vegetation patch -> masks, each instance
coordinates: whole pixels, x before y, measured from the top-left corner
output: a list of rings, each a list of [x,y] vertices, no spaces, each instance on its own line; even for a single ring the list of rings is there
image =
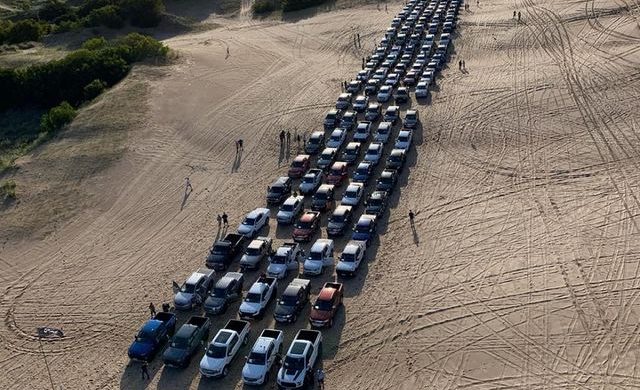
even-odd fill
[[[16,198],[16,185],[15,181],[11,180],[6,180],[0,183],[0,199],[4,202],[17,199]]]

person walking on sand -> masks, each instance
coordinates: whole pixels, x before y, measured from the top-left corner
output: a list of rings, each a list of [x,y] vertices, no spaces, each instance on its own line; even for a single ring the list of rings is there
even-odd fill
[[[516,18],[516,10],[514,10],[513,13],[513,17],[511,18]]]
[[[224,227],[228,227],[229,223],[228,222],[228,216],[225,211],[224,213],[223,211],[222,217],[223,225]]]
[[[325,375],[323,370],[321,369],[323,368],[318,368],[316,372],[316,377],[318,384],[319,389],[324,390],[324,383]]]
[[[220,228],[221,227],[222,219],[221,215],[219,214],[218,213],[216,220],[217,220],[218,228]]]
[[[519,10],[517,14],[518,22],[522,21],[521,20],[521,13]]]
[[[191,183],[189,177],[186,177],[185,180],[185,194],[188,191],[193,191],[193,188]]]
[[[156,310],[154,305],[151,301],[148,307],[150,312],[150,316],[153,317],[156,315]]]
[[[358,47],[362,48],[361,47],[361,44],[360,35],[361,34],[357,33],[357,37]]]
[[[142,378],[143,382],[145,379],[150,380],[150,375],[148,369],[148,363],[147,361],[143,361],[141,365],[141,370]]]
[[[462,65],[462,70],[463,68],[466,72],[466,65],[465,60],[463,60],[461,61]]]
[[[226,54],[228,58],[230,55],[230,50],[228,46],[226,48]]]
[[[243,141],[244,140],[240,139],[237,141],[238,149],[239,151],[243,151]]]
[[[409,217],[410,223],[413,227],[415,215],[413,211],[411,210],[409,210],[409,215],[408,213]]]
[[[462,70],[462,60],[459,60],[459,70]]]
[[[279,137],[281,146],[283,146],[285,137],[285,133],[283,129],[280,133]]]

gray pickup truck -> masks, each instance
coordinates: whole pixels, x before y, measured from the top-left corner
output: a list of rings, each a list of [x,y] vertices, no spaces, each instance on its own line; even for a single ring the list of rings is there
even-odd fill
[[[206,317],[192,316],[187,323],[183,324],[171,339],[168,346],[163,353],[163,361],[167,366],[176,367],[185,367],[189,365],[192,356],[202,347],[204,342],[208,339],[210,327],[210,320]]]
[[[215,242],[211,249],[209,254],[206,259],[206,266],[217,271],[224,271],[231,264],[233,260],[241,251],[246,240],[246,239],[242,234],[228,233],[224,238]]]

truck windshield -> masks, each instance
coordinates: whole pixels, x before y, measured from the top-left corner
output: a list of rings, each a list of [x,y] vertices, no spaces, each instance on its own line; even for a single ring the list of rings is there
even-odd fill
[[[344,262],[353,262],[355,261],[355,257],[354,254],[347,253],[343,253],[341,257],[341,260]]]
[[[283,192],[283,188],[280,186],[273,186],[270,188],[270,192],[275,194],[279,194]]]
[[[276,255],[272,257],[271,263],[274,264],[285,264],[286,260],[286,256]]]
[[[369,226],[364,224],[358,223],[354,230],[357,232],[362,233],[367,233],[369,230]]]
[[[296,226],[296,228],[301,229],[310,229],[312,226],[312,222],[310,221],[300,221]]]
[[[371,206],[380,206],[382,203],[382,199],[380,198],[373,198],[369,199],[367,204]]]
[[[364,168],[359,168],[356,170],[356,174],[359,175],[368,175],[369,171],[368,167],[362,167]]]
[[[140,331],[136,337],[136,341],[142,343],[151,343],[155,339],[155,335],[151,332],[145,331],[144,329]]]
[[[222,288],[214,288],[211,295],[218,298],[225,298],[226,296],[226,289]]]
[[[332,307],[332,303],[331,301],[323,300],[317,300],[314,306],[314,309],[322,311],[331,311]]]
[[[295,160],[292,164],[292,167],[299,168],[304,166],[304,161],[300,160],[296,161]]]
[[[322,260],[322,252],[310,252],[309,257],[310,260]]]
[[[186,284],[183,284],[180,291],[183,293],[192,294],[195,292],[195,286],[196,285],[184,283]]]
[[[320,137],[313,137],[309,139],[309,143],[313,145],[316,145],[320,143]]]
[[[223,346],[219,346],[213,345],[210,344],[207,350],[206,355],[209,357],[218,359],[225,358],[226,356],[227,348]]]
[[[266,363],[266,356],[264,353],[252,352],[251,352],[248,358],[248,364],[265,365]]]
[[[340,214],[342,215],[332,215],[330,219],[330,222],[335,223],[343,223],[344,221],[344,214]]]
[[[230,248],[228,245],[215,245],[211,252],[214,254],[219,255],[224,255],[228,253]]]
[[[171,347],[178,349],[186,349],[188,346],[188,340],[183,338],[174,338],[171,343]]]
[[[293,295],[283,295],[280,300],[279,302],[281,305],[288,306],[295,306],[297,302],[297,296]]]
[[[358,194],[358,191],[356,190],[350,190],[345,192],[345,197],[350,198],[357,198]]]
[[[255,303],[260,303],[261,299],[261,294],[255,293],[248,293],[245,299],[246,302]]]
[[[251,218],[247,217],[243,222],[244,225],[248,225],[251,226],[255,225],[256,220],[254,219],[256,218]]]
[[[290,212],[292,212],[294,209],[295,204],[283,204],[281,208],[281,211]]]
[[[291,370],[300,371],[304,369],[304,358],[302,357],[298,357],[286,356],[283,364],[286,369]]]
[[[245,252],[246,255],[249,256],[259,256],[261,252],[261,249],[259,248],[253,248],[249,247]]]
[[[305,176],[302,181],[303,183],[308,184],[313,184],[315,181],[315,176]]]

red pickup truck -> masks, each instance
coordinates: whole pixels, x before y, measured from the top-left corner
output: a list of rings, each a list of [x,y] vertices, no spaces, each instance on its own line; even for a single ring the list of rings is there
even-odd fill
[[[312,327],[330,327],[333,325],[334,317],[342,303],[343,293],[343,287],[342,283],[334,283],[329,282],[325,283],[318,296],[311,310],[309,320]]]

